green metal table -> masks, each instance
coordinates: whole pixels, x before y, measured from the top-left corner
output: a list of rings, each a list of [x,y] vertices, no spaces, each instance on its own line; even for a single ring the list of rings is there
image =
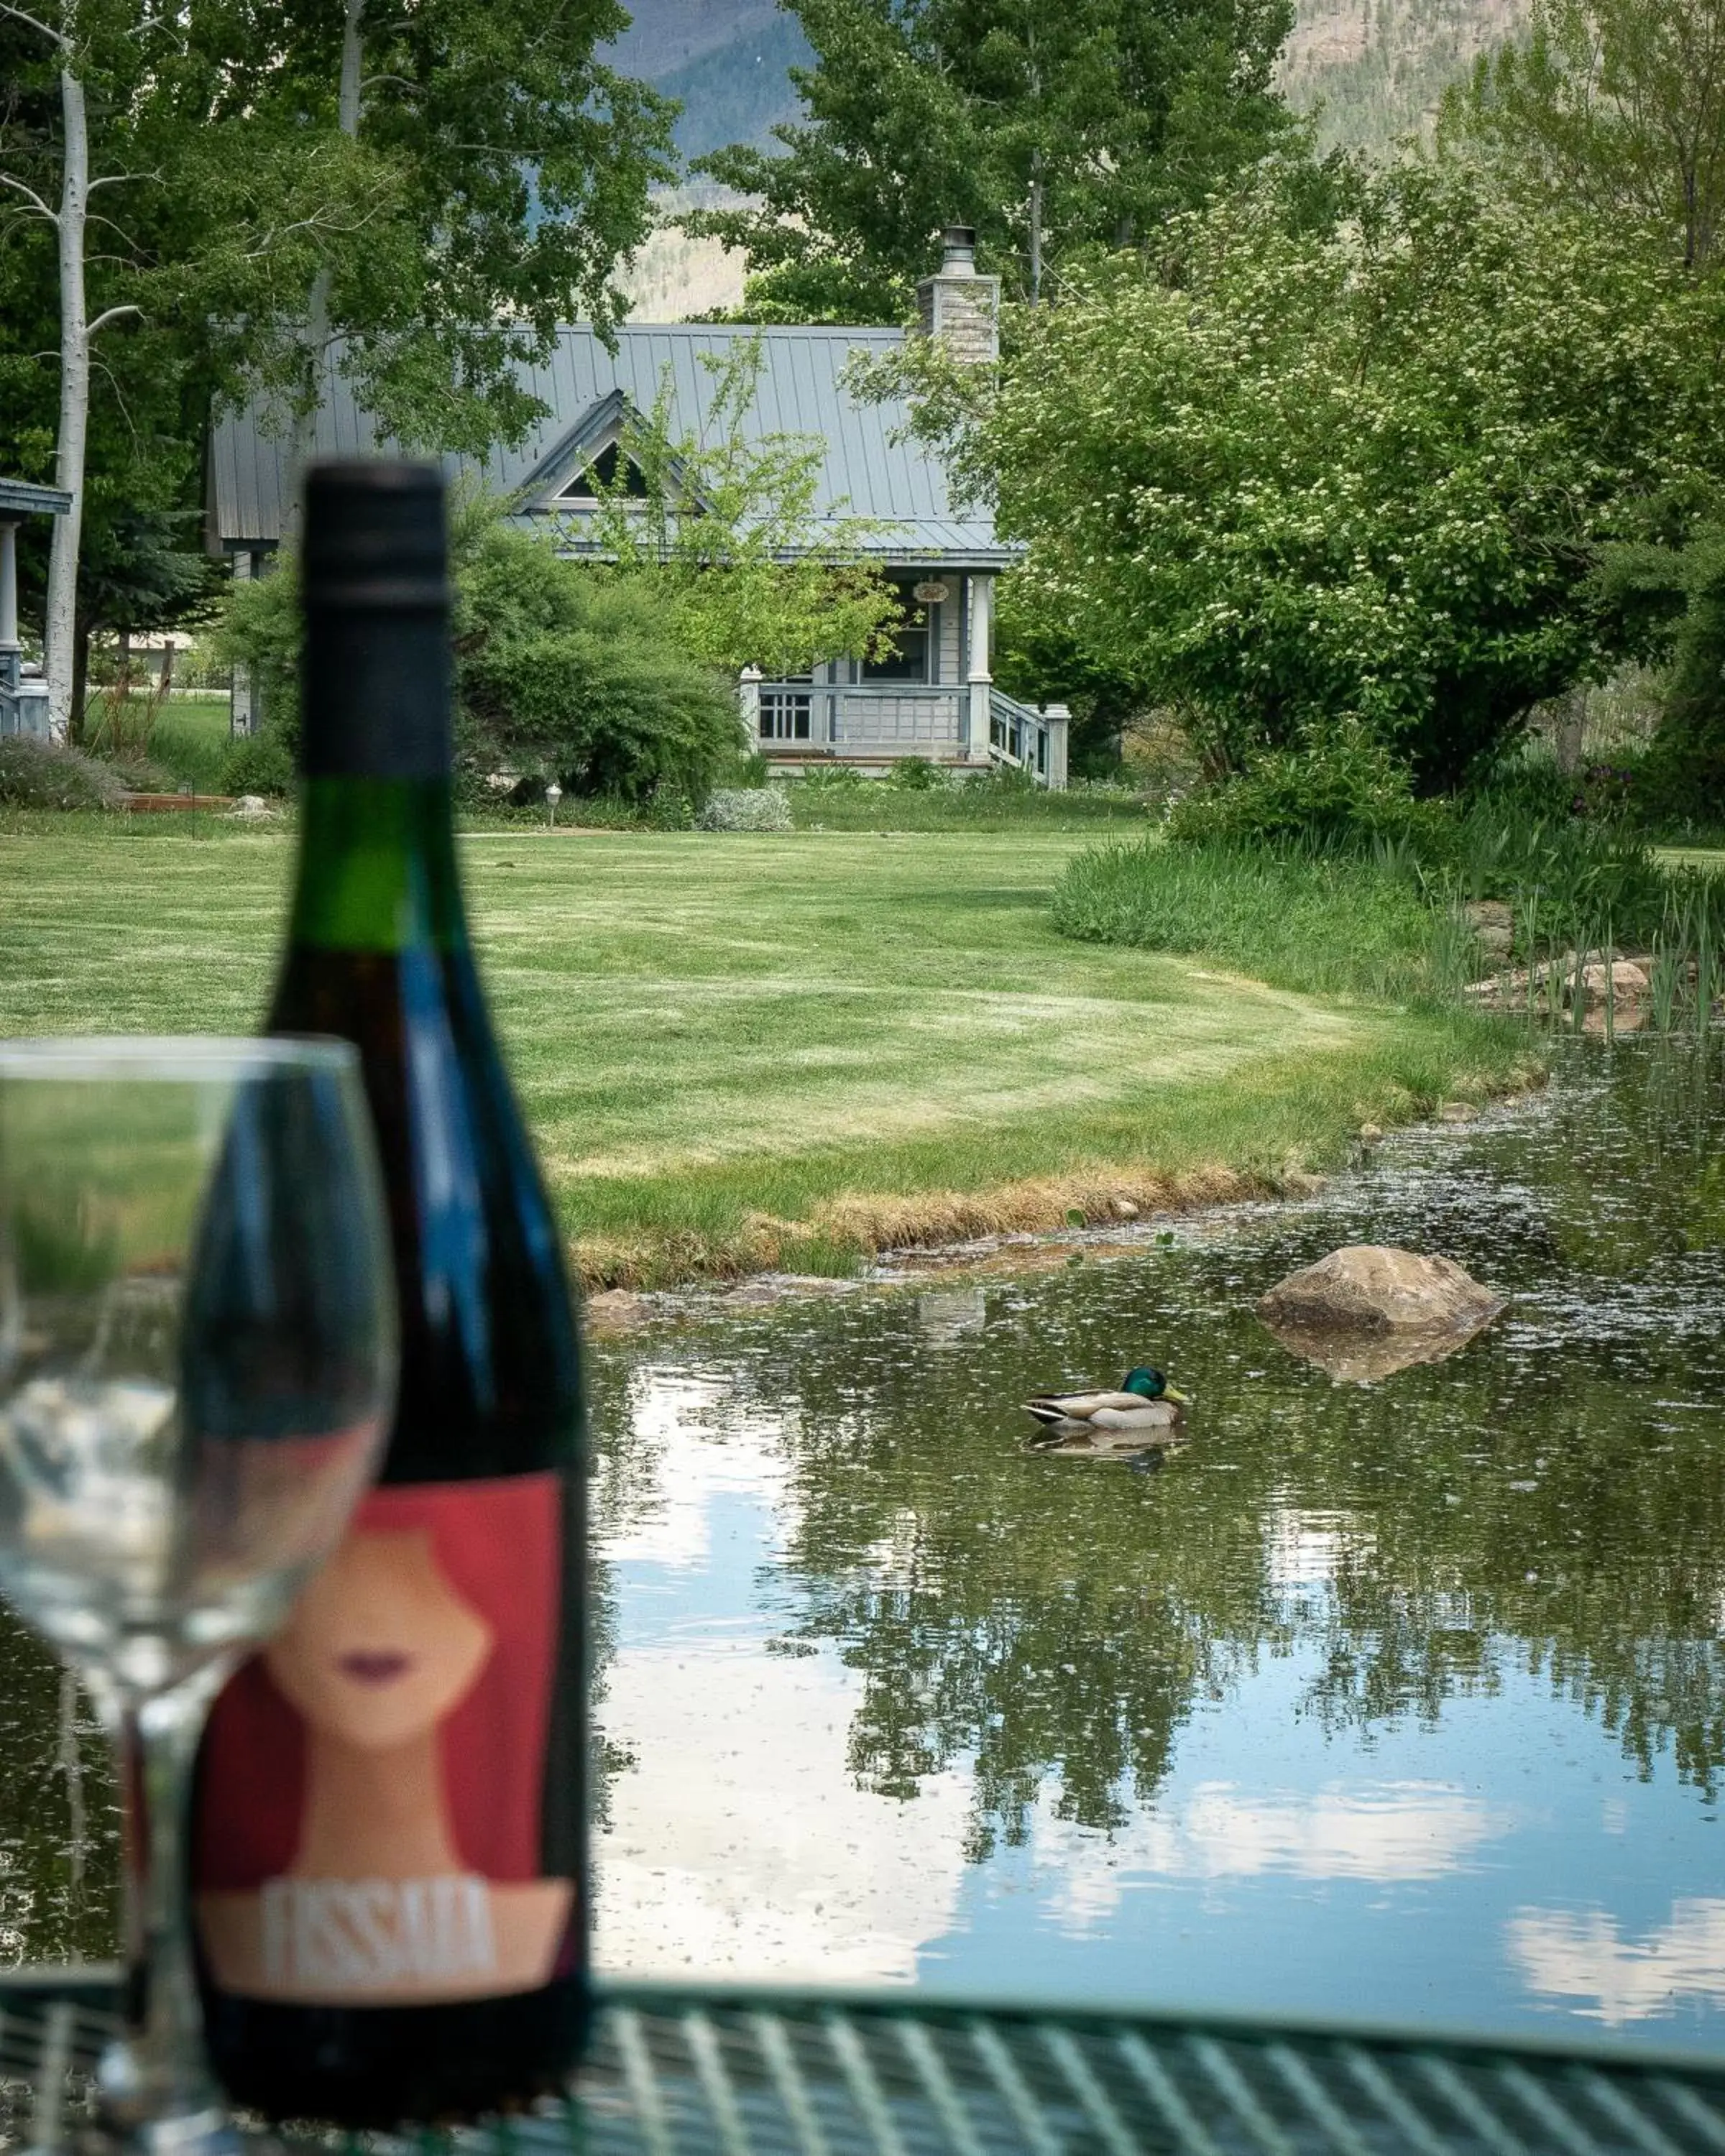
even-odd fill
[[[569,2099],[530,2115],[451,2133],[369,2138],[380,2156],[1725,2156],[1725,2062],[1568,2045],[1494,2045],[1399,2033],[1167,2016],[932,2003],[920,1995],[609,1986],[594,2046]],[[0,1984],[0,2128],[8,2140],[52,2139],[59,2120],[80,2105],[94,2061],[113,2025],[110,1995],[100,1984],[56,1982],[46,1974]]]

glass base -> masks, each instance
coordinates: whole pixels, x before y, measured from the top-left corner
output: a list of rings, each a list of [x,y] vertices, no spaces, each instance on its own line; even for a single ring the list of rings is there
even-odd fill
[[[64,2122],[38,2113],[30,2156],[242,2156],[245,2142],[211,2082],[172,2090],[151,2085],[127,2043],[122,2040],[110,2046],[97,2067],[95,2118]]]
[[[71,2142],[71,2156],[242,2156],[245,2142],[224,2107],[216,2104],[205,2110],[152,2118],[139,2123],[99,2121],[84,2128]]]
[[[50,2134],[39,2118],[36,2133],[20,2156],[245,2156],[248,2144],[223,2106],[216,2103],[204,2109],[132,2121],[99,2112],[96,2118],[66,2122]]]

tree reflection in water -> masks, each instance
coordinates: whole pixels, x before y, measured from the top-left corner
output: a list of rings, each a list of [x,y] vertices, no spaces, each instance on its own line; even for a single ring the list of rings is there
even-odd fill
[[[630,1439],[627,1373],[639,1358],[700,1377],[717,1420],[772,1428],[783,1457],[781,1582],[798,1600],[798,1638],[832,1643],[862,1683],[849,1734],[848,1768],[860,1786],[901,1798],[956,1763],[972,1776],[972,1856],[1023,1840],[1035,1804],[1086,1828],[1114,1829],[1153,1795],[1194,1710],[1226,1700],[1264,1658],[1317,1650],[1301,1711],[1330,1730],[1373,1733],[1530,1673],[1580,1704],[1645,1776],[1661,1753],[1710,1802],[1725,1758],[1725,1489],[1718,1408],[1725,1400],[1725,1186],[1711,1169],[1725,1126],[1720,1075],[1640,1045],[1590,1057],[1552,1097],[1504,1122],[1421,1139],[1307,1206],[1254,1212],[1168,1250],[994,1284],[940,1291],[926,1313],[912,1292],[803,1305],[613,1351],[603,1430],[609,1517],[645,1502],[676,1459]],[[1365,1388],[1335,1383],[1280,1348],[1250,1314],[1264,1287],[1340,1242],[1388,1240],[1447,1254],[1515,1298],[1506,1317],[1461,1354]],[[1099,1380],[1148,1357],[1197,1397],[1188,1445],[1158,1474],[1026,1455],[1015,1403],[1036,1389]]]

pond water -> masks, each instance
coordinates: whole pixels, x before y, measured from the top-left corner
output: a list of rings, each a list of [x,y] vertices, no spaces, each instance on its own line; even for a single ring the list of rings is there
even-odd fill
[[[1549,1094],[1463,1127],[1406,1134],[1312,1201],[1244,1209],[1050,1267],[1008,1251],[992,1270],[722,1315],[702,1309],[594,1350],[603,1825],[598,1842],[599,1957],[612,1972],[871,1984],[1574,2033],[1725,2051],[1725,1871],[1717,1799],[1725,1763],[1725,1081],[1691,1052],[1626,1044],[1581,1054]],[[0,1947],[10,1958],[108,1950],[114,1816],[95,1741],[33,1646],[8,1633],[0,1774]],[[1264,1288],[1339,1243],[1370,1240],[1445,1252],[1512,1299],[1506,1316],[1459,1355],[1366,1385],[1336,1381],[1277,1344],[1251,1314]],[[1185,1444],[1154,1471],[1029,1454],[1019,1401],[1037,1389],[1101,1381],[1148,1358],[1197,1397]]]
[[[1579,1060],[1550,1095],[1456,1128],[1408,1134],[1312,1202],[1245,1209],[1177,1230],[1171,1244],[1024,1276],[959,1279],[686,1325],[598,1351],[607,1825],[599,1842],[601,1956],[614,1970],[863,1982],[1597,2035],[1725,2050],[1725,1850],[1717,1801],[1725,1754],[1725,1089],[1686,1054],[1623,1046]],[[1446,1253],[1512,1298],[1507,1315],[1460,1355],[1364,1386],[1333,1380],[1279,1346],[1251,1314],[1264,1288],[1339,1243],[1371,1240]],[[1187,1444],[1156,1471],[1027,1454],[1019,1402],[1034,1390],[1103,1381],[1147,1358],[1196,1396]]]

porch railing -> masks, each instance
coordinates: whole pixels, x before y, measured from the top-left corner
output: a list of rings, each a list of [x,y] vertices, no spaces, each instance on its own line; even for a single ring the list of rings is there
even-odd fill
[[[1066,711],[1059,705],[1034,709],[993,688],[967,683],[873,682],[851,685],[792,680],[763,680],[746,673],[741,685],[741,700],[752,736],[767,755],[851,757],[870,760],[919,756],[951,765],[1006,764],[1024,770],[1040,784],[1058,789],[1066,784]],[[988,715],[986,741],[976,738],[976,698],[985,692]]]
[[[998,690],[991,689],[989,696],[990,721],[988,749],[991,761],[1025,770],[1043,786],[1062,789],[1066,783],[1066,728],[1069,714],[1064,706],[1050,706],[1040,710],[1024,704]]]

